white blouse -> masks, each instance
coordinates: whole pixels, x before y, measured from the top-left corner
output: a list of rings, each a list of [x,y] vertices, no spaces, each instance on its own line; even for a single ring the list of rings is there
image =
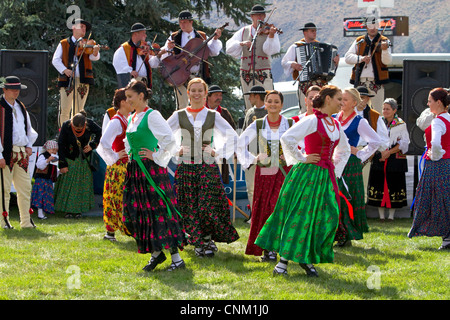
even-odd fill
[[[241,165],[244,169],[248,168],[251,164],[256,163],[256,156],[259,152],[259,150],[247,150],[250,143],[257,138],[257,132],[256,121],[253,121],[241,134],[238,140],[237,147],[237,157]],[[263,117],[264,124],[260,133],[264,139],[272,141],[271,146],[271,156],[270,160],[271,166],[278,167],[279,161],[279,141],[284,132],[286,132],[289,128],[289,122],[287,118],[283,116],[279,127],[275,131],[270,128],[267,120],[267,116]]]
[[[317,131],[318,118],[314,115],[304,117],[298,122],[296,123],[282,135],[281,142],[287,165],[293,165],[300,161],[301,162],[306,162],[306,154],[303,154],[298,148],[299,144],[304,145],[304,137]],[[339,143],[335,148],[332,158],[335,168],[335,174],[337,178],[341,177],[343,171],[350,155],[351,151],[348,139],[340,125],[339,125],[332,131],[327,126],[324,119],[321,119],[326,132],[331,141],[335,141],[339,139]]]
[[[428,155],[432,161],[438,161],[442,158],[446,151],[442,147],[441,141],[442,135],[446,134],[446,126],[444,122],[437,117],[431,121],[431,125],[432,135],[431,146],[431,150],[428,150]],[[444,113],[439,116],[444,118],[448,121],[450,121],[450,113]]]
[[[177,145],[171,129],[168,124],[159,111],[154,110],[148,115],[147,124],[149,129],[158,141],[159,149],[153,155],[153,161],[158,165],[162,167],[167,167],[171,159],[177,151]],[[133,114],[128,118],[129,124],[126,132],[135,132],[147,112],[143,111],[135,115]],[[130,153],[130,146],[126,137],[124,140],[127,153]]]
[[[380,138],[381,140],[381,144],[378,150],[379,152],[384,151],[390,147],[389,142],[389,136],[388,131],[381,115],[378,117],[377,124],[377,128],[376,132]],[[367,142],[365,141],[360,137],[358,144],[358,147],[367,145]],[[360,111],[355,108],[356,113],[362,117],[364,118],[363,111]]]
[[[387,129],[389,134],[389,148],[394,145],[399,144],[399,148],[402,153],[406,153],[408,150],[410,141],[409,132],[408,132],[406,123],[404,123]]]
[[[123,129],[120,121],[125,121],[125,125],[127,122],[125,116],[122,120],[115,118],[106,123],[106,128],[101,127],[103,132],[99,144],[97,148],[97,152],[102,158],[108,166],[115,164],[119,159],[119,154],[112,150],[112,146],[117,136],[123,133]]]
[[[357,131],[360,136],[360,138],[367,142],[367,145],[357,152],[356,156],[363,162],[365,161],[374,153],[379,149],[383,142],[382,138],[375,132],[366,119],[362,118],[358,125]],[[342,127],[345,131],[352,123],[355,120],[356,114],[355,117],[343,126]],[[342,111],[337,114],[336,119],[338,119]]]
[[[213,130],[213,143],[211,146],[214,150],[216,154],[215,159],[215,163],[221,163],[223,159],[228,159],[235,154],[238,137],[237,133],[225,119],[221,116],[219,112],[204,107],[201,111],[199,111],[195,119],[186,109],[173,113],[171,117],[166,121],[172,130],[176,140],[177,154],[181,147],[182,134],[182,130],[179,124],[179,120],[178,113],[184,111],[187,115],[188,119],[194,128],[194,138],[196,142],[198,141],[197,145],[201,146],[202,136],[202,128],[209,110],[211,112],[215,112],[215,120]]]

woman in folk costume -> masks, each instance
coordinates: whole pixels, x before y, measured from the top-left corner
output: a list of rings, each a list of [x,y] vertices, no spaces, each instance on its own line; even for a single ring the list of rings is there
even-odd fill
[[[389,216],[387,221],[393,221],[396,208],[400,208],[407,205],[406,180],[405,172],[409,171],[405,154],[408,150],[410,139],[406,124],[397,114],[398,106],[394,98],[389,98],[384,101],[382,113],[384,114],[382,118],[388,131],[389,141],[389,148],[381,152],[377,151],[372,160],[368,183],[368,205],[378,207],[380,220],[385,222],[385,217],[384,212],[387,207],[389,210]]]
[[[124,234],[130,235],[123,223],[123,188],[126,172],[128,157],[125,147],[124,142],[128,122],[127,117],[133,110],[130,105],[126,100],[125,89],[122,88],[115,91],[113,102],[113,107],[116,113],[107,124],[106,128],[102,128],[103,134],[97,149],[98,154],[101,156],[107,165],[105,175],[103,198],[103,219],[106,229],[105,240],[116,241],[115,232],[119,230]]]
[[[339,198],[336,177],[340,176],[350,154],[350,147],[344,132],[338,122],[330,116],[338,111],[342,102],[342,94],[340,88],[328,85],[323,87],[314,99],[314,115],[305,117],[285,132],[281,138],[281,142],[287,165],[293,165],[286,178],[280,191],[279,198],[272,214],[266,222],[255,242],[257,246],[270,251],[277,251],[281,259],[274,269],[273,274],[287,274],[287,265],[289,260],[299,263],[309,276],[319,276],[313,264],[320,263],[330,263],[334,261],[333,244],[334,238],[339,219]],[[298,147],[301,140],[305,147],[301,152]]]
[[[221,175],[217,165],[223,158],[228,159],[234,155],[238,136],[229,124],[218,112],[206,108],[207,86],[201,78],[194,78],[188,84],[187,90],[190,102],[187,108],[175,112],[168,120],[169,125],[172,129],[180,146],[178,154],[181,158],[175,174],[175,185],[179,207],[183,216],[189,243],[195,246],[195,254],[201,257],[205,256],[212,257],[217,248],[213,242],[223,242],[230,243],[235,241],[240,237],[231,222],[229,205],[221,179]]]
[[[428,99],[428,105],[431,111],[436,117],[425,131],[426,143],[427,150],[424,170],[417,187],[414,205],[414,218],[412,227],[408,235],[411,238],[417,236],[426,236],[431,237],[438,236],[443,238],[443,242],[439,249],[444,250],[450,250],[450,183],[450,116],[448,112],[448,108],[450,103],[450,94],[447,89],[440,88],[436,88],[430,91]]]
[[[31,198],[31,208],[37,208],[38,212],[38,219],[47,219],[45,213],[50,214],[54,214],[54,194],[53,185],[57,177],[57,170],[58,158],[57,154],[58,150],[58,143],[54,140],[48,140],[43,145],[41,153],[36,162],[36,168],[34,174],[35,181],[32,189]]]
[[[339,225],[336,235],[336,241],[338,241],[338,246],[350,245],[352,240],[358,240],[363,239],[363,233],[368,231],[368,227],[366,213],[364,186],[362,172],[362,163],[368,159],[380,146],[382,142],[378,135],[369,124],[367,120],[356,114],[356,106],[361,100],[359,92],[354,88],[348,88],[343,90],[343,103],[340,112],[335,117],[339,122],[348,138],[352,153],[348,160],[341,178],[338,182],[340,192],[344,195],[343,199],[349,201],[350,205],[347,205],[346,201],[342,201]],[[357,147],[360,137],[368,144],[360,150]]]
[[[101,129],[92,119],[87,119],[85,111],[83,110],[62,124],[58,140],[58,150],[60,174],[55,185],[55,211],[65,213],[65,218],[81,218],[83,213],[88,211],[94,207],[93,175],[89,165],[88,158],[92,152],[98,145],[101,138]]]
[[[249,255],[261,256],[264,253],[261,261],[277,261],[277,252],[264,250],[254,244],[255,240],[266,221],[272,213],[278,198],[279,192],[285,178],[291,167],[286,165],[280,142],[280,138],[292,125],[295,121],[286,118],[280,114],[283,106],[283,96],[281,92],[273,90],[268,92],[265,98],[265,107],[268,113],[265,117],[256,120],[239,136],[237,151],[238,160],[243,168],[247,168],[252,165],[257,165],[255,173],[255,189],[253,199],[250,233],[245,253]],[[255,139],[257,142],[257,150],[251,150],[254,154],[249,152],[248,147]]]
[[[176,144],[171,130],[167,123],[158,111],[150,108],[147,104],[151,92],[142,81],[131,81],[125,89],[128,103],[135,112],[129,116],[125,144],[130,159],[127,165],[123,198],[123,213],[124,223],[131,236],[136,240],[138,252],[143,254],[151,253],[151,259],[143,269],[145,271],[151,271],[167,259],[162,250],[170,250],[172,263],[167,270],[172,271],[185,267],[185,263],[180,256],[178,249],[183,249],[186,243],[185,234],[181,217],[177,209],[177,203],[172,188],[168,172],[166,168],[176,149]]]

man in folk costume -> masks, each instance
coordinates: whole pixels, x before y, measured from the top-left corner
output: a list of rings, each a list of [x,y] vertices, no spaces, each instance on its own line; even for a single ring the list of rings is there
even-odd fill
[[[89,93],[89,87],[94,84],[94,77],[92,61],[96,61],[100,59],[99,46],[94,46],[92,54],[88,54],[84,53],[79,57],[76,52],[79,47],[80,42],[91,29],[91,24],[84,20],[80,19],[76,19],[72,29],[72,36],[62,40],[58,45],[54,53],[52,61],[53,65],[59,73],[58,82],[58,86],[60,91],[59,128],[66,121],[81,110],[83,110]]]
[[[144,26],[142,23],[136,23],[131,26],[130,34],[131,32],[131,38],[120,46],[115,52],[113,58],[113,65],[117,74],[118,88],[122,88],[126,86],[132,78],[144,82],[148,88],[152,89],[152,68],[157,68],[159,64],[159,60],[157,56],[147,54],[138,48],[146,43],[147,31],[152,29]],[[160,51],[157,55],[161,55],[165,51]]]
[[[31,178],[28,172],[29,158],[32,154],[32,147],[38,136],[37,132],[32,128],[30,118],[25,106],[18,98],[21,89],[26,89],[27,87],[21,84],[19,78],[14,76],[5,77],[5,83],[0,86],[3,90],[4,94],[0,97],[0,133],[1,137],[0,152],[0,164],[2,207],[3,216],[1,220],[1,226],[4,228],[13,228],[9,222],[9,207],[10,201],[11,183],[13,183],[17,193],[17,200],[20,217],[20,224],[21,228],[34,228],[35,226],[30,216],[30,204],[32,187]]]
[[[200,38],[207,41],[207,36],[205,32],[197,30],[193,27],[194,20],[192,14],[188,11],[182,11],[179,15],[179,22],[180,30],[173,33],[171,35],[167,40],[165,44],[161,49],[170,52],[161,56],[161,61],[173,54],[176,55],[182,53],[182,49],[186,46],[189,41],[194,38]],[[188,106],[189,102],[187,94],[187,85],[190,80],[197,77],[202,78],[209,85],[211,77],[208,63],[202,62],[198,65],[193,66],[190,70],[191,76],[185,83],[176,87],[175,91],[177,103],[177,110],[182,109]],[[209,51],[209,56],[218,56],[223,47],[222,43],[219,39],[222,33],[222,29],[215,29],[215,36],[207,44]]]
[[[222,99],[223,93],[227,93],[221,89],[219,85],[211,85],[208,90],[208,94],[206,104],[207,108],[214,110],[220,113],[220,114],[231,126],[236,131],[236,126],[231,114],[228,109],[221,106]],[[229,165],[226,161],[226,159],[223,159],[221,167],[222,180],[224,184],[229,184]]]
[[[244,120],[243,131],[254,121],[258,119],[262,118],[267,115],[267,111],[264,102],[266,91],[264,87],[258,85],[252,87],[249,91],[244,93],[244,95],[248,95],[250,103],[253,107],[247,110]],[[256,166],[251,164],[245,171],[245,177],[247,192],[249,202],[250,210],[253,204],[254,184]],[[250,150],[254,154],[258,154],[256,141],[252,141],[249,146]]]
[[[261,23],[265,20],[267,12],[263,6],[255,5],[249,13],[253,24],[244,27],[237,31],[226,43],[226,53],[235,58],[241,58],[240,70],[242,91],[245,93],[249,91],[251,87],[258,85],[264,87],[266,91],[273,90],[273,81],[271,69],[271,56],[279,53],[281,48],[279,39],[276,27],[272,27],[266,32],[257,35],[254,42],[252,41]],[[250,109],[252,105],[249,100],[249,96],[244,96],[246,110]]]
[[[387,65],[391,63],[392,57],[389,39],[378,32],[379,22],[376,17],[367,17],[366,22],[367,34],[359,37],[354,41],[348,50],[345,55],[345,63],[354,65],[351,76],[350,83],[355,85],[355,87],[361,86],[365,86],[374,96],[372,100],[372,107],[381,114],[384,98],[384,84],[389,83],[389,73]]]
[[[287,75],[291,74],[294,80],[296,79],[303,68],[303,66],[297,59],[296,48],[304,45],[310,43],[320,43],[316,38],[317,34],[317,30],[320,30],[322,28],[317,28],[315,24],[311,22],[304,24],[304,27],[299,29],[299,30],[303,31],[304,36],[301,40],[296,42],[289,47],[281,62],[285,74]],[[310,86],[316,85],[322,87],[329,83],[324,79],[316,79],[318,80],[299,81],[299,84],[297,93],[299,104],[302,113],[306,112],[305,96]],[[339,62],[339,55],[337,55],[333,60],[336,67],[338,66]]]
[[[389,148],[389,137],[388,132],[380,113],[375,110],[371,108],[371,99],[374,95],[364,86],[358,86],[357,89],[360,95],[361,99],[361,103],[356,106],[356,113],[367,120],[372,128],[379,136],[382,140],[382,143],[378,151],[382,152]],[[367,202],[367,189],[370,170],[371,164],[371,159],[374,157],[372,156],[364,163],[363,170],[363,176],[365,199]],[[360,139],[358,143],[358,148],[360,149],[364,148],[368,144],[364,140]]]

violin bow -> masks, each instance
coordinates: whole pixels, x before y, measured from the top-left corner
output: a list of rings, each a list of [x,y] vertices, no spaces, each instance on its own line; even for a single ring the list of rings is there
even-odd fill
[[[203,62],[204,62],[210,65],[210,66],[214,66],[211,63],[206,60],[205,60],[190,52],[189,51],[182,48],[176,45],[175,44],[175,48],[179,49],[180,50],[189,54],[189,55],[197,58]]]

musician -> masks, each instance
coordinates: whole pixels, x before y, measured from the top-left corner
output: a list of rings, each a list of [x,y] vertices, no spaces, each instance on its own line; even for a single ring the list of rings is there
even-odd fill
[[[298,29],[304,32],[303,33],[304,37],[300,41],[296,42],[289,47],[281,62],[285,74],[287,75],[291,74],[294,80],[297,79],[299,73],[303,69],[303,65],[297,59],[297,48],[309,43],[320,43],[316,38],[317,34],[317,30],[319,30],[322,28],[317,28],[315,24],[311,22],[307,22],[304,26],[305,27]],[[306,107],[305,100],[306,93],[311,86],[315,85],[321,88],[329,83],[324,79],[316,79],[318,80],[299,81],[298,91],[297,94],[302,113],[306,112]],[[338,66],[339,62],[339,55],[336,55],[333,60],[336,67]],[[306,61],[302,62],[305,63]]]
[[[389,74],[387,65],[392,62],[392,57],[389,39],[378,32],[379,22],[375,17],[368,17],[365,22],[367,30],[367,34],[357,38],[352,44],[345,55],[345,63],[354,65],[350,81],[356,87],[361,86],[365,86],[374,96],[372,100],[372,106],[377,112],[381,113],[384,99],[384,84],[389,83]]]
[[[142,23],[136,23],[131,26],[130,34],[131,32],[131,38],[117,49],[113,57],[113,65],[117,74],[119,88],[125,87],[132,78],[144,82],[150,90],[152,86],[152,68],[157,68],[159,64],[159,58],[155,55],[146,54],[146,52],[140,52],[139,47],[146,43],[147,31],[152,29],[144,26]],[[158,54],[164,53],[162,50]]]
[[[17,201],[20,217],[20,228],[34,228],[35,226],[30,216],[30,203],[32,187],[31,179],[28,170],[29,158],[32,154],[32,147],[38,136],[35,130],[32,128],[30,118],[25,106],[18,98],[21,90],[26,89],[28,86],[22,85],[19,77],[13,76],[8,76],[0,87],[3,88],[3,94],[0,98],[0,172],[1,176],[0,187],[2,199],[2,212],[5,216],[1,217],[1,228],[13,229],[9,222],[9,216],[10,194],[12,182],[17,192]]]
[[[161,60],[163,60],[169,56],[169,54],[179,54],[183,51],[179,48],[184,48],[189,41],[194,38],[200,38],[206,41],[207,37],[205,32],[197,30],[193,27],[194,20],[192,14],[188,11],[182,11],[179,15],[179,22],[180,30],[171,34],[171,35],[167,40],[163,48],[170,53],[161,55]],[[201,63],[200,65],[194,66],[190,69],[191,77],[183,84],[177,87],[175,90],[177,102],[177,109],[183,109],[188,105],[187,86],[188,83],[192,78],[199,77],[203,79],[208,83],[210,82],[210,77],[208,65],[205,63]],[[207,43],[209,50],[209,56],[218,56],[222,48],[222,43],[219,39],[222,33],[222,29],[216,29],[213,39]]]
[[[249,14],[253,24],[244,27],[237,31],[226,43],[226,53],[235,58],[241,58],[240,69],[242,92],[248,92],[251,87],[257,85],[264,87],[268,91],[274,89],[271,68],[271,56],[280,52],[280,42],[277,29],[273,26],[266,30],[264,26],[260,27],[264,22],[267,12],[263,6],[259,5],[255,5]],[[244,96],[246,111],[252,107],[248,96]],[[257,30],[264,30],[261,34],[257,35],[252,47],[252,43],[253,38],[256,34]],[[251,46],[253,51],[250,51]]]
[[[72,36],[62,40],[58,45],[54,53],[52,60],[53,65],[59,73],[58,84],[60,91],[59,128],[63,123],[71,118],[71,114],[74,115],[84,108],[89,92],[89,86],[94,84],[94,76],[92,62],[100,59],[99,46],[94,46],[92,54],[87,54],[83,53],[82,57],[79,57],[75,54],[80,42],[91,29],[92,27],[90,23],[81,19],[75,19],[72,29]],[[73,91],[77,92],[73,98]],[[72,69],[76,66],[75,70]]]
[[[236,126],[232,116],[228,109],[221,106],[221,104],[223,97],[223,93],[227,93],[221,89],[219,85],[211,85],[208,90],[207,100],[206,101],[206,107],[213,110],[217,111],[230,125],[236,131]],[[229,165],[226,160],[227,159],[222,159],[221,170],[223,184],[229,184]]]

